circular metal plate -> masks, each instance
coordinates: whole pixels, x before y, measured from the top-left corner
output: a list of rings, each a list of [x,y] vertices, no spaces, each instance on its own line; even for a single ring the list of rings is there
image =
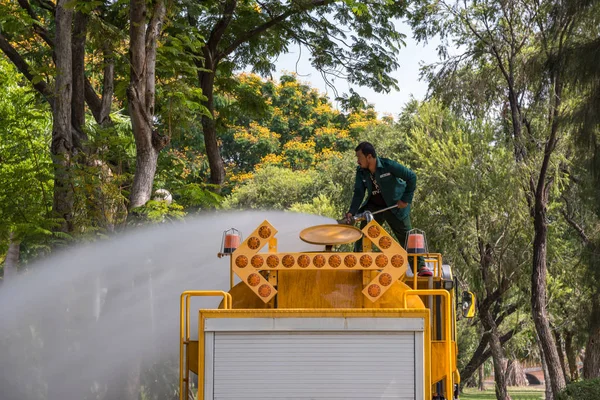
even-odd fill
[[[336,245],[352,243],[360,239],[363,235],[359,229],[353,226],[341,224],[326,224],[324,225],[318,225],[306,228],[300,232],[299,236],[303,241],[311,244],[324,245]]]

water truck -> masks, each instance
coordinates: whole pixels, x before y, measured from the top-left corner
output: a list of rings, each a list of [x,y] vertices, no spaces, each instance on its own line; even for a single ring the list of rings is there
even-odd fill
[[[277,229],[266,220],[243,240],[239,231],[232,228],[224,233],[220,256],[230,256],[230,291],[187,291],[181,294],[179,388],[180,400],[255,399],[396,399],[441,400],[458,399],[459,374],[457,368],[456,317],[473,317],[475,304],[472,292],[458,293],[458,285],[449,265],[443,264],[442,254],[428,252],[423,232],[410,232],[405,249],[371,217],[365,216],[366,224],[362,230],[351,225],[333,224],[311,226],[298,233],[301,239],[310,244],[324,246],[322,251],[277,252]],[[197,296],[219,296],[223,299],[217,309],[191,309],[191,299]],[[434,275],[421,278],[416,272],[417,256],[422,256]],[[343,251],[360,238],[363,242],[362,252]],[[242,281],[234,285],[234,274]]]

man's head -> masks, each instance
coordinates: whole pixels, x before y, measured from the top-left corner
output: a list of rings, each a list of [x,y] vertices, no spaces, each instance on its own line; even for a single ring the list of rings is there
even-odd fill
[[[374,170],[377,162],[376,159],[376,152],[372,144],[368,142],[361,142],[355,149],[357,160],[358,165],[362,168],[367,169]]]

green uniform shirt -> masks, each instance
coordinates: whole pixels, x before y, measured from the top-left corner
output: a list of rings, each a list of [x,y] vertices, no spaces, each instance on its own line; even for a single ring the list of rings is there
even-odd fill
[[[403,219],[409,215],[410,211],[410,207],[416,186],[416,174],[408,168],[392,160],[384,158],[377,157],[376,171],[374,172],[374,176],[380,187],[382,196],[388,207],[395,204],[400,200],[410,205],[402,209],[398,208],[390,211],[399,219]],[[352,215],[356,215],[359,209],[367,204],[372,192],[372,184],[370,176],[370,171],[359,166],[356,171],[354,193],[349,211]],[[368,194],[365,200],[365,192]]]

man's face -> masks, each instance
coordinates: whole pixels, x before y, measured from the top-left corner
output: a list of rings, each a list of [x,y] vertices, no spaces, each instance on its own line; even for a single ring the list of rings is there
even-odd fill
[[[359,150],[356,152],[357,162],[358,164],[361,168],[366,169],[368,168],[369,162],[369,158],[373,158],[372,157],[370,154],[366,156],[363,154],[361,150]]]

